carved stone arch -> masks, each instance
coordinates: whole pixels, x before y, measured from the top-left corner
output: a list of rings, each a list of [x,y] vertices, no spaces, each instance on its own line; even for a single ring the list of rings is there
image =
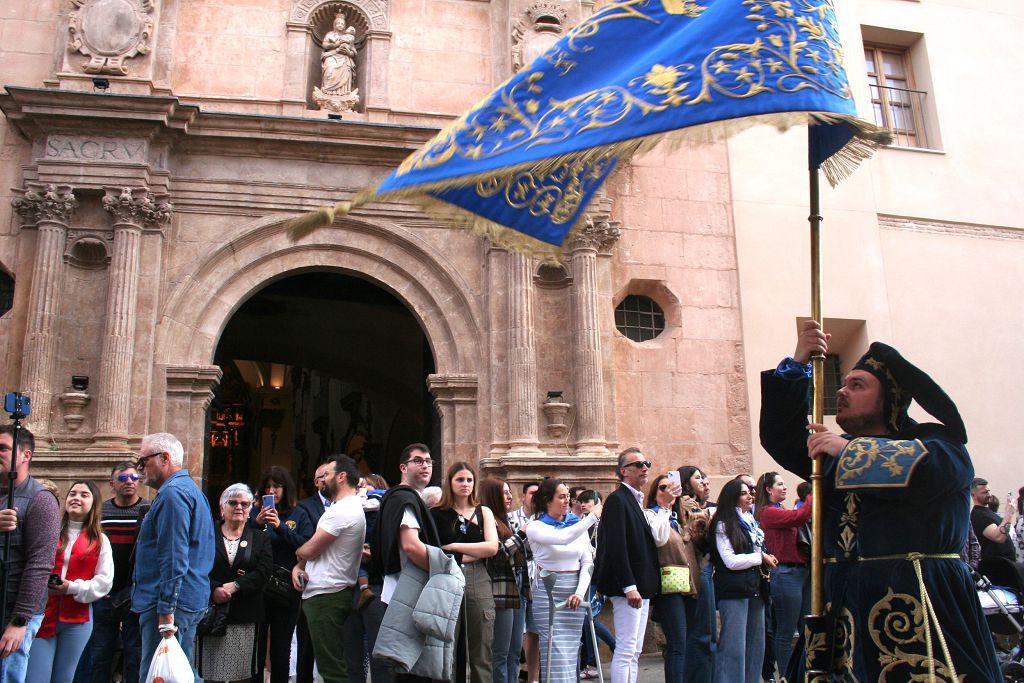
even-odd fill
[[[220,337],[231,316],[253,293],[276,280],[309,270],[334,270],[355,274],[387,290],[404,303],[423,329],[434,357],[436,373],[428,381],[441,415],[444,453],[475,458],[478,447],[478,385],[486,367],[480,351],[484,317],[469,288],[452,263],[408,229],[345,218],[338,221],[329,229],[320,229],[298,243],[292,243],[280,227],[288,216],[269,216],[252,222],[240,235],[210,255],[172,293],[160,317],[155,350],[157,381],[165,380],[166,396],[153,402],[154,422],[175,433],[190,434],[192,452],[202,452],[204,407],[197,407],[195,382],[208,382],[211,391],[217,379],[194,379],[219,377],[219,370],[212,363]],[[451,399],[448,389],[458,384],[460,400]],[[188,391],[179,387],[187,379]]]
[[[334,11],[330,6],[339,6],[339,9],[349,9],[365,18],[367,31],[388,31],[390,23],[389,10],[389,4],[384,0],[300,0],[292,10],[290,22],[299,24],[310,25],[317,23],[318,15],[322,14],[325,10],[332,15]]]

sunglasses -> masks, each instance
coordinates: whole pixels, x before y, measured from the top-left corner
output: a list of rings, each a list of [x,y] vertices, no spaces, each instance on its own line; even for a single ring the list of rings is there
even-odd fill
[[[134,482],[139,480],[140,476],[137,474],[132,474],[122,473],[117,476],[117,480],[123,483],[130,480]]]
[[[146,465],[147,461],[152,458],[162,455],[163,452],[156,452],[151,454],[140,457],[136,463],[136,469],[139,470],[143,469]]]
[[[468,530],[468,520],[464,517],[462,515],[458,515],[458,530],[460,535],[465,536]]]
[[[626,464],[624,467],[635,467],[639,469],[644,468],[650,469],[652,467],[652,463],[647,460],[643,460]]]
[[[243,509],[249,508],[251,506],[251,502],[247,501],[229,500],[225,503],[232,508],[239,507]]]

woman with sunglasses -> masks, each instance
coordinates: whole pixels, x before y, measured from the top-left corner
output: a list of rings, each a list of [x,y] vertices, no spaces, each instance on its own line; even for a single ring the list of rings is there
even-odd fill
[[[109,593],[113,580],[113,562],[109,539],[101,532],[100,519],[99,490],[92,481],[77,481],[72,483],[64,504],[64,511],[55,559],[48,586],[49,594],[42,623],[33,642],[25,680],[29,683],[65,683],[73,679],[79,660],[90,638],[93,626],[91,604]]]
[[[457,461],[449,468],[444,482],[441,501],[431,511],[443,550],[453,554],[465,576],[465,591],[457,641],[454,681],[465,682],[467,659],[472,683],[492,683],[492,651],[495,615],[495,606],[491,580],[484,561],[497,553],[499,548],[498,534],[494,514],[488,506],[478,505],[475,474],[471,464]]]
[[[666,640],[664,655],[664,676],[666,683],[683,683],[687,628],[696,621],[700,580],[700,565],[692,539],[692,529],[699,524],[707,525],[712,514],[708,511],[694,511],[695,500],[688,498],[686,506],[681,504],[667,475],[659,475],[651,485],[645,498],[645,510],[658,550],[659,563],[662,568],[671,567],[685,568],[690,582],[688,591],[666,592],[664,582],[662,593],[652,599],[652,617],[660,624]]]
[[[292,635],[298,620],[301,594],[292,587],[291,572],[296,563],[295,551],[311,538],[316,529],[304,507],[297,506],[296,486],[290,473],[283,467],[273,466],[264,472],[258,490],[262,496],[273,496],[275,504],[265,506],[254,501],[248,525],[258,530],[265,530],[269,537],[273,555],[273,571],[277,579],[274,588],[264,593],[266,620],[260,627],[258,666],[258,678],[262,680],[269,636],[271,683],[286,683],[289,679]]]
[[[199,675],[208,681],[235,681],[248,680],[256,674],[258,653],[257,642],[258,624],[264,620],[263,590],[272,569],[271,544],[267,534],[246,525],[254,495],[246,484],[236,483],[226,488],[221,494],[219,508],[222,521],[217,530],[214,563],[210,573],[211,601],[214,605],[227,605],[227,629],[224,635],[203,635],[197,638],[197,658]]]
[[[793,649],[793,633],[798,630],[802,633],[802,616],[810,612],[810,580],[808,564],[809,557],[797,547],[798,529],[810,520],[812,508],[812,496],[808,495],[802,508],[792,510],[783,508],[782,504],[788,496],[788,488],[779,473],[773,471],[762,474],[758,480],[755,502],[755,518],[764,530],[767,546],[778,559],[778,565],[771,570],[770,594],[775,626],[774,644],[774,658],[778,667],[780,677],[786,677],[788,662]]]
[[[715,680],[719,683],[760,683],[765,638],[764,605],[765,596],[761,587],[762,565],[767,571],[777,565],[776,559],[765,551],[764,533],[753,517],[754,493],[740,478],[726,483],[719,497],[717,509],[711,523],[715,541],[712,551],[715,591],[721,623],[719,642],[715,663]]]

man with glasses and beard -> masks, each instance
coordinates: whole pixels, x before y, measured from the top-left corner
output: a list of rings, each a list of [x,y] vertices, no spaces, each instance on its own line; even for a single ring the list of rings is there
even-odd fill
[[[103,502],[101,521],[102,529],[110,542],[114,566],[114,578],[110,593],[93,604],[93,629],[90,644],[92,663],[91,680],[95,683],[103,683],[113,680],[113,657],[119,635],[123,645],[123,683],[136,683],[139,679],[139,663],[141,655],[141,640],[138,615],[127,609],[116,609],[126,597],[130,607],[133,555],[142,515],[150,502],[138,495],[140,476],[133,462],[119,462],[111,469],[110,484],[114,497]]]
[[[140,527],[136,550],[132,611],[138,614],[141,636],[140,678],[146,678],[156,648],[161,638],[177,637],[191,664],[196,625],[210,602],[209,576],[215,557],[215,541],[212,514],[206,497],[192,479],[188,470],[182,468],[184,453],[180,441],[169,433],[156,433],[143,438],[136,467],[145,484],[159,491]]]
[[[313,481],[315,490],[313,494],[299,501],[297,505],[306,511],[312,523],[315,527],[332,501],[331,495],[326,489],[325,479],[333,472],[333,461],[329,461],[319,465],[315,471]],[[300,608],[300,612],[296,630],[297,650],[296,679],[297,683],[313,683],[314,653],[305,614]]]
[[[648,480],[651,464],[639,448],[630,447],[620,453],[617,464],[617,476],[623,484],[607,497],[598,531],[594,583],[598,591],[609,597],[612,604],[616,646],[612,661],[612,683],[637,683],[638,663],[643,644],[651,598],[660,593],[660,570],[656,544],[643,510],[644,488]],[[677,497],[681,491],[678,485],[673,484]]]

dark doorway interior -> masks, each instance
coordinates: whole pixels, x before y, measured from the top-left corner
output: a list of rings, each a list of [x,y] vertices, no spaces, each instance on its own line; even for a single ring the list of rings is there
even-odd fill
[[[425,334],[405,305],[389,292],[362,278],[338,272],[311,271],[278,280],[253,294],[229,320],[218,345],[215,361],[225,372],[210,409],[205,477],[211,501],[230,483],[245,482],[257,487],[262,472],[272,465],[283,465],[294,475],[302,496],[309,494],[314,468],[330,455],[343,452],[355,457],[364,473],[381,473],[391,483],[397,481],[400,450],[415,440],[433,444],[440,431],[425,380],[435,367]]]

